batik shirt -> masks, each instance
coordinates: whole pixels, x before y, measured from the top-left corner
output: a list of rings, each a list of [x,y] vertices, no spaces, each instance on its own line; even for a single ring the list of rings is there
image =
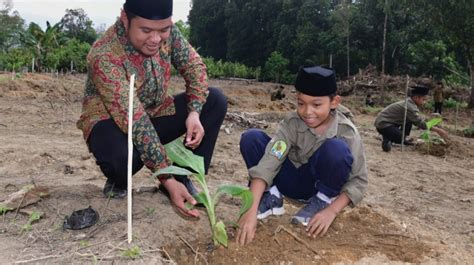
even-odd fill
[[[280,170],[286,158],[288,158],[296,168],[308,163],[309,160],[327,139],[337,138],[343,140],[347,143],[354,159],[348,180],[343,186],[341,192],[344,192],[351,200],[351,206],[358,204],[362,199],[368,185],[368,177],[363,144],[360,136],[354,124],[341,112],[338,110],[331,113],[333,119],[327,130],[322,135],[318,135],[313,128],[308,127],[295,111],[292,113],[282,121],[281,121],[275,134],[267,145],[263,156],[257,165],[249,169],[250,179],[259,178],[265,181],[269,187],[272,185],[274,179]]]
[[[84,98],[82,104],[82,114],[76,126],[83,131],[83,137],[87,140],[95,124],[102,120],[113,119],[119,128],[126,134],[128,133],[128,109],[130,78],[135,73],[135,82],[133,102],[133,144],[138,150],[144,165],[153,171],[169,165],[164,148],[152,123],[151,118],[175,114],[175,108],[172,95],[170,95],[169,87],[172,65],[176,68],[185,81],[188,110],[200,113],[208,95],[208,88],[206,68],[200,57],[184,38],[174,24],[171,29],[170,37],[162,43],[156,55],[148,57],[138,52],[126,38],[124,25],[118,20],[92,47],[87,57],[88,69]]]

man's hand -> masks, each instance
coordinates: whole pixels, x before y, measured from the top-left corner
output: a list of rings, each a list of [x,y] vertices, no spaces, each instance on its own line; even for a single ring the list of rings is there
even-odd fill
[[[197,148],[200,144],[204,135],[204,130],[199,118],[199,114],[195,111],[193,111],[189,113],[185,123],[187,129],[185,141],[185,146],[189,147],[193,149]]]
[[[166,188],[170,195],[170,199],[175,206],[179,213],[183,214],[184,216],[193,217],[199,217],[199,212],[195,209],[188,209],[185,204],[187,202],[193,205],[197,203],[193,196],[189,193],[184,185],[173,178],[169,178],[162,184]]]
[[[306,231],[308,234],[308,236],[316,237],[325,235],[325,234],[335,218],[337,214],[329,207],[328,207],[315,214],[311,219],[308,224]]]
[[[240,245],[244,245],[249,243],[254,239],[257,226],[257,214],[253,211],[249,210],[244,214],[242,216],[239,220],[238,225],[239,225],[239,229],[237,231],[237,235],[236,240]]]

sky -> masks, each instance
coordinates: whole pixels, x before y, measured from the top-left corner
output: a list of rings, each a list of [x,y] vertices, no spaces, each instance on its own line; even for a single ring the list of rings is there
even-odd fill
[[[106,24],[107,27],[113,24],[118,16],[125,0],[12,0],[13,6],[13,10],[17,10],[22,18],[25,19],[26,23],[35,22],[43,28],[46,28],[46,21],[49,21],[52,25],[60,21],[60,20],[65,14],[65,9],[73,9],[80,8],[84,9],[89,18],[94,22],[93,28],[97,28],[100,24]],[[174,0],[173,16],[173,20],[176,21],[180,20],[187,21],[187,17],[189,13],[191,0]],[[4,2],[0,0],[2,4]]]

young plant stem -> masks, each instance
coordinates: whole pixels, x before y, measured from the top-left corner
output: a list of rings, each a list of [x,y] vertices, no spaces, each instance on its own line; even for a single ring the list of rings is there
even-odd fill
[[[214,201],[212,199],[210,195],[210,193],[208,189],[207,184],[204,177],[203,176],[202,181],[197,178],[195,178],[202,188],[207,200],[209,203],[209,207],[206,207],[207,212],[210,220],[211,225],[211,229],[213,234],[214,243],[216,244],[217,243],[218,244],[215,238],[214,237],[214,230],[216,222]]]

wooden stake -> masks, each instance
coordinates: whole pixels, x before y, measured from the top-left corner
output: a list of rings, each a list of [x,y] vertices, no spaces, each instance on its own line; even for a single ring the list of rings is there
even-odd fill
[[[455,134],[457,134],[458,121],[459,105],[461,103],[457,102],[456,103],[456,108],[455,123]]]
[[[133,103],[134,87],[135,75],[133,74],[130,78],[129,98],[128,119],[128,154],[127,177],[127,187],[128,209],[128,215],[127,219],[128,223],[128,243],[130,244],[132,240],[132,171],[133,149],[132,137],[133,121]]]
[[[401,148],[402,153],[404,150],[405,130],[406,128],[407,107],[408,101],[408,93],[409,81],[409,77],[407,74],[406,78],[406,82],[405,97],[405,103],[404,116],[402,130]]]

